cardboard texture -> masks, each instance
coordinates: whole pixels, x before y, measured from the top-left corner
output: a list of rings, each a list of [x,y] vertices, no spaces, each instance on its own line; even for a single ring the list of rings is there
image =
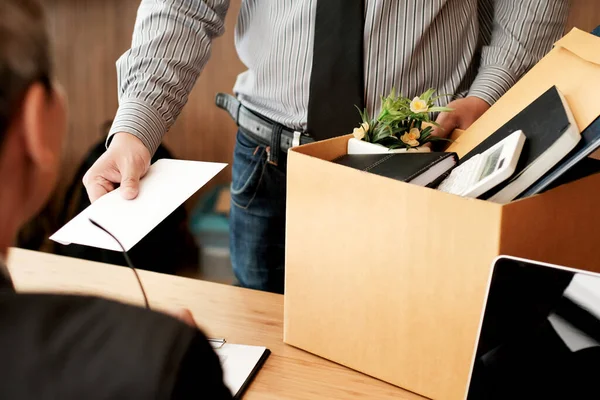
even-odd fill
[[[349,135],[292,149],[288,156],[286,272],[284,334],[285,342],[396,385],[434,399],[464,399],[492,260],[501,253],[584,269],[600,271],[600,254],[595,233],[600,225],[600,213],[596,200],[600,194],[600,176],[592,176],[539,195],[504,205],[464,198],[366,173],[329,162],[345,153]],[[600,41],[576,29],[559,42],[557,47],[469,130],[453,136],[458,139],[449,149],[464,154],[516,114],[554,83],[565,93],[582,130],[600,114],[600,102],[592,101],[600,90]]]

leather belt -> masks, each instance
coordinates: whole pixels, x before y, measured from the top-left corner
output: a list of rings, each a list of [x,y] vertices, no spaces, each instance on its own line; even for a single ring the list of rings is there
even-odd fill
[[[230,95],[222,93],[218,93],[215,101],[217,106],[227,111],[242,131],[262,144],[266,146],[272,146],[274,135],[280,135],[279,143],[281,151],[287,152],[290,148],[305,144],[314,142],[314,139],[303,133],[289,129],[271,120],[252,111],[245,107],[234,97]]]

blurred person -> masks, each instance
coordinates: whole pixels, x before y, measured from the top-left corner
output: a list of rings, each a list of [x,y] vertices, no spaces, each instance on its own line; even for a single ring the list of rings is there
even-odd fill
[[[233,159],[230,220],[231,254],[234,273],[242,286],[282,293],[284,285],[285,222],[287,150],[295,141],[300,144],[349,133],[359,124],[359,115],[354,106],[366,107],[370,115],[378,115],[381,99],[393,89],[412,99],[431,87],[452,96],[448,105],[455,111],[437,116],[439,137],[447,135],[455,128],[466,129],[542,58],[563,33],[568,12],[568,0],[406,0],[296,0],[243,0],[234,38],[239,57],[248,69],[238,76],[234,89],[237,98],[220,101],[239,125]],[[147,172],[151,156],[178,116],[209,57],[213,39],[222,34],[229,0],[141,0],[131,48],[117,62],[120,106],[109,136],[107,151],[86,174],[84,181],[90,199],[94,201],[120,184],[125,198],[132,199],[138,195],[139,180]]]
[[[0,4],[0,176],[3,186],[0,196],[0,366],[0,399],[7,399],[198,399],[230,399],[231,395],[224,385],[219,360],[206,338],[194,325],[190,312],[179,311],[180,319],[132,306],[94,297],[42,294],[15,293],[8,270],[3,262],[20,226],[43,206],[57,179],[61,145],[66,126],[65,98],[58,85],[52,81],[52,67],[42,9],[36,0],[3,0]]]

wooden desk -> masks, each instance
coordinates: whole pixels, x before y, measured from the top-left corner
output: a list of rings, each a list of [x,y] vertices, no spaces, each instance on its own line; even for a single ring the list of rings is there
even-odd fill
[[[247,393],[246,399],[401,399],[421,399],[421,397],[282,343],[283,321],[283,296],[184,278],[140,271],[140,275],[152,308],[164,310],[185,307],[191,310],[196,320],[210,337],[224,337],[231,343],[266,346],[273,352]],[[8,266],[17,289],[21,291],[46,291],[97,295],[130,303],[141,305],[143,300],[133,273],[126,268],[12,248],[9,255]]]

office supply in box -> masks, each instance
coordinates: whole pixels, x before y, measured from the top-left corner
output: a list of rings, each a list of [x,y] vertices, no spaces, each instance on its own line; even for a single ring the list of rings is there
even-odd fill
[[[517,165],[515,176],[505,182],[498,185],[480,197],[499,203],[506,203],[512,200],[530,186],[552,168],[574,148],[580,140],[581,136],[567,101],[554,85],[499,129],[489,136],[461,159],[461,163],[467,161],[472,157],[485,151],[518,130],[522,130],[527,138],[522,154]]]
[[[476,155],[461,163],[460,166],[454,169],[447,178],[445,178],[437,188],[442,191],[466,197],[476,198],[507,180],[515,173],[526,138],[522,131],[519,129],[481,153]]]
[[[373,154],[368,154],[344,155],[334,160],[335,163],[363,171],[405,182],[421,186],[435,187],[440,180],[448,174],[457,163],[458,159],[456,153],[408,153]]]
[[[523,193],[517,198],[522,198],[541,193],[550,188],[566,174],[589,156],[600,147],[600,119],[596,119],[591,125],[584,130],[581,134],[582,139],[571,153]]]

